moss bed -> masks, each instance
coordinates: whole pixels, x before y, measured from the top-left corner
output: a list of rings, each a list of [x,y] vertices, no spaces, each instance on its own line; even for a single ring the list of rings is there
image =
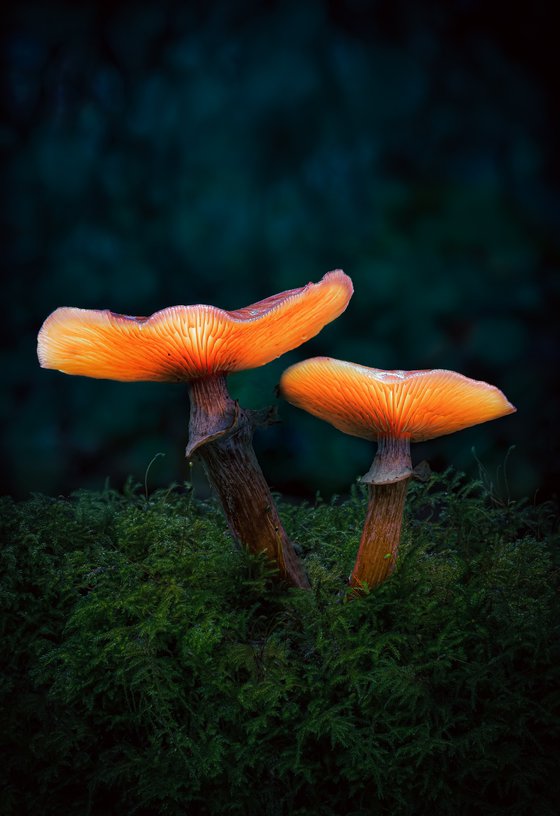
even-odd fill
[[[553,505],[501,500],[483,483],[470,483],[450,472],[410,487],[398,570],[385,584],[360,599],[347,602],[346,578],[351,569],[365,512],[365,495],[358,489],[345,501],[298,506],[279,501],[280,512],[303,557],[313,590],[291,590],[276,581],[265,561],[235,549],[217,504],[195,500],[188,484],[146,495],[141,487],[129,483],[124,491],[78,492],[65,499],[37,495],[23,502],[0,499],[2,576],[0,585],[3,672],[1,677],[2,813],[77,816],[119,814],[222,814],[241,815],[493,814],[553,816],[560,810],[560,776],[558,772],[560,672],[558,572],[558,515]]]

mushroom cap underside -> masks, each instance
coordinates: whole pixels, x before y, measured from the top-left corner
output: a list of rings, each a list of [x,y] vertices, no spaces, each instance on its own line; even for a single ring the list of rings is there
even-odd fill
[[[46,319],[38,335],[38,356],[41,366],[69,374],[123,381],[181,381],[258,367],[267,363],[311,338],[346,309],[353,292],[352,280],[339,269],[328,273],[318,282],[277,294],[242,309],[227,311],[208,305],[175,306],[164,309],[148,317],[134,317],[105,310],[92,310],[69,307],[58,308]]]
[[[499,389],[482,381],[476,381],[456,372],[444,370],[387,371],[325,357],[316,357],[293,365],[283,373],[280,383],[280,392],[288,402],[330,423],[345,433],[371,440],[382,438],[407,438],[412,442],[418,442],[444,435],[515,412],[515,408]]]

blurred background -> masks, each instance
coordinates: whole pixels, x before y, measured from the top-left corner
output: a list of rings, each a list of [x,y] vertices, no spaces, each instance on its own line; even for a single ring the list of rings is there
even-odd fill
[[[480,464],[505,494],[544,498],[557,491],[559,472],[559,319],[560,285],[559,117],[555,30],[542,0],[521,6],[472,0],[409,2],[402,0],[319,2],[43,2],[14,4],[3,34],[3,107],[0,141],[4,158],[2,322],[2,492],[22,497],[35,490],[55,495],[83,487],[121,486],[129,474],[142,483],[150,461],[149,489],[191,477],[183,453],[187,438],[188,404],[185,386],[88,380],[38,368],[35,338],[43,320],[56,306],[67,305],[145,315],[170,305],[203,302],[231,310],[318,278],[340,266],[352,277],[356,292],[345,314],[310,342],[265,367],[231,377],[231,392],[247,408],[277,402],[282,422],[258,434],[254,445],[272,488],[298,498],[344,493],[372,461],[373,445],[348,436],[276,399],[273,389],[286,365],[313,355],[328,355],[382,368],[448,368],[499,386],[519,410],[515,415],[415,447],[412,457],[440,471],[451,465],[476,477]],[[196,489],[205,496],[205,482],[195,466]]]

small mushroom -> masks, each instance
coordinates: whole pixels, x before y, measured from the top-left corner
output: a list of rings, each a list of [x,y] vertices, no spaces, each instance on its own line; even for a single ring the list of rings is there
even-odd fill
[[[512,413],[516,410],[496,387],[447,370],[387,371],[324,357],[316,357],[293,365],[283,373],[280,383],[280,392],[288,402],[330,423],[345,433],[378,442],[378,449],[370,470],[361,480],[369,485],[368,508],[356,562],[349,583],[358,589],[366,584],[371,588],[383,582],[394,569],[398,551],[405,498],[409,478],[413,475],[409,443],[423,441],[447,434]]]
[[[187,457],[197,454],[201,459],[210,482],[219,496],[233,536],[254,553],[264,552],[278,567],[282,577],[295,586],[306,587],[308,583],[299,561],[283,527],[272,497],[254,453],[252,442],[254,426],[268,421],[261,413],[243,410],[229,395],[226,383],[228,373],[261,366],[303,343],[344,311],[353,292],[352,281],[340,269],[327,274],[317,283],[286,291],[241,309],[229,312],[209,305],[178,306],[167,308],[148,317],[132,317],[111,312],[68,307],[58,308],[45,321],[38,335],[38,356],[41,366],[68,374],[122,381],[187,381],[191,405]]]

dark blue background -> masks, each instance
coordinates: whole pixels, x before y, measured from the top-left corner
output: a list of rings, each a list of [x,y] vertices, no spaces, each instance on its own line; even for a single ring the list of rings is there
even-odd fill
[[[449,368],[499,386],[519,409],[516,415],[417,447],[413,455],[440,470],[451,464],[476,475],[478,466],[471,448],[503,493],[548,495],[556,489],[559,471],[558,317],[559,303],[558,95],[555,32],[545,2],[526,5],[424,2],[20,3],[12,13],[3,38],[4,96],[0,139],[5,160],[2,350],[2,489],[20,496],[35,490],[58,493],[85,486],[121,485],[128,473],[141,481],[153,456],[162,451],[149,472],[150,487],[189,477],[183,456],[189,410],[184,386],[116,383],[69,377],[37,367],[35,336],[45,316],[61,304],[147,315],[167,305],[208,302],[230,310],[321,277],[327,270],[342,266],[354,281],[355,294],[346,313],[312,341],[268,366],[231,377],[231,391],[245,406],[258,407],[275,400],[273,388],[287,364],[321,353],[381,368]],[[344,491],[370,465],[372,445],[344,435],[284,403],[279,405],[283,423],[259,435],[255,445],[273,488],[297,496]]]

